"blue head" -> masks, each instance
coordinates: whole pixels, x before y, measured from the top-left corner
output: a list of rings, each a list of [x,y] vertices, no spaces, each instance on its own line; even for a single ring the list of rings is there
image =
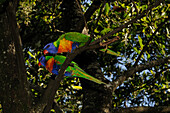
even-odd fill
[[[42,55],[39,59],[39,65],[38,63],[39,66],[42,65],[45,67],[46,61],[45,57],[43,56]]]
[[[55,44],[51,43],[49,43],[43,48],[44,52],[43,50],[44,55],[48,54],[48,53],[52,54],[56,54],[58,52],[58,48],[53,45]]]
[[[71,72],[67,72],[67,70],[64,75],[64,76],[71,77],[72,76]]]

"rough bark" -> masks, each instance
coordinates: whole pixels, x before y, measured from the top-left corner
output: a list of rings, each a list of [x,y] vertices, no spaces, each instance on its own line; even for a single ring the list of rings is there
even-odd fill
[[[112,111],[112,96],[113,86],[108,84],[109,85],[100,85],[87,80],[81,79],[81,83],[83,88],[83,106],[82,113],[86,113],[88,112],[93,113],[91,112],[98,113],[111,113]],[[100,65],[97,60],[97,57],[93,51],[88,51],[83,53],[79,56],[76,57],[76,61],[80,63],[77,63],[88,73],[93,76],[94,76],[99,79],[105,82],[103,74],[100,68]]]
[[[30,91],[27,84],[25,68],[24,59],[22,51],[21,42],[17,26],[15,12],[17,1],[14,0],[13,2],[11,1],[3,6],[3,10],[1,10],[0,17],[0,37],[1,35],[0,42],[0,91],[0,101],[2,105],[3,109],[3,112],[8,113],[27,113],[30,107],[31,103],[30,96],[29,97],[30,92],[28,91]],[[4,5],[5,4],[0,4],[0,5]]]
[[[62,19],[60,21],[61,23],[59,29],[65,32],[75,31],[80,32],[81,32],[83,28],[85,23],[84,20],[83,14],[80,8],[80,4],[79,4],[78,0],[64,0],[62,4],[61,5],[62,15]]]

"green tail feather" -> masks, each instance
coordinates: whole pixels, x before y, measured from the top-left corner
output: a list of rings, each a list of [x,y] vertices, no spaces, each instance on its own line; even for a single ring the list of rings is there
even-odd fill
[[[74,69],[73,72],[73,77],[79,77],[84,78],[88,80],[92,81],[99,84],[107,84],[103,82],[98,79],[95,78],[86,73],[81,71],[82,70],[76,69]]]
[[[122,56],[117,53],[109,49],[100,49],[101,52],[106,52],[108,54],[118,56]]]

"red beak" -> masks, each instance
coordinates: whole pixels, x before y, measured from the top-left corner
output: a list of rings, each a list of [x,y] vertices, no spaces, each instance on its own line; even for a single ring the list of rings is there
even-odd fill
[[[49,53],[47,50],[45,50],[43,51],[44,55],[45,55]]]
[[[39,66],[43,65],[39,62],[38,65]]]

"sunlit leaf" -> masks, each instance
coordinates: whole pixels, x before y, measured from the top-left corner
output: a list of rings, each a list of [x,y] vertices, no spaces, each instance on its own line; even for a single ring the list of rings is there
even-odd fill
[[[72,85],[72,87],[73,89],[82,90],[82,87],[80,86],[76,86]]]
[[[109,4],[107,2],[105,5],[105,13],[108,17],[108,15],[110,8]]]
[[[132,48],[134,49],[134,51],[138,53],[139,55],[140,53],[140,49],[139,51],[136,47]]]
[[[103,36],[104,35],[112,30],[111,28],[105,28],[100,32]]]
[[[33,55],[30,51],[26,52],[32,57],[35,59],[35,55]]]
[[[142,39],[138,34],[138,38],[141,49],[142,51],[144,44],[143,46]]]

